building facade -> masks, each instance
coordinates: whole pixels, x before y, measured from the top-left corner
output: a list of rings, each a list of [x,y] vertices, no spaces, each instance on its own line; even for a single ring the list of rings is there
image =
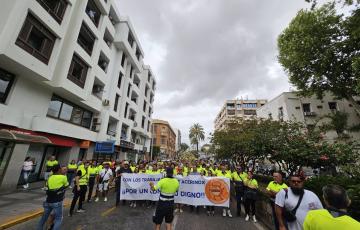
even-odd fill
[[[163,120],[153,119],[152,122],[152,138],[153,136],[152,145],[155,147],[159,147],[160,149],[160,157],[166,158],[168,159],[172,159],[175,157],[176,153],[176,134],[174,130],[170,125],[169,122]]]
[[[181,131],[178,129],[174,128],[174,131],[176,135],[175,150],[176,152],[180,151],[181,147],[181,137],[182,139],[181,135]]]
[[[326,93],[322,99],[318,99],[316,96],[308,97],[302,97],[297,95],[296,92],[284,92],[267,103],[263,106],[257,109],[257,114],[259,118],[270,118],[274,120],[287,121],[295,121],[303,123],[309,127],[314,127],[322,125],[331,121],[325,116],[335,113],[337,110],[348,114],[348,125],[349,127],[360,124],[360,120],[352,104],[345,99],[341,100],[336,99],[331,93]],[[338,137],[338,135],[335,130],[326,131],[325,140],[331,141]],[[359,140],[360,137],[359,132],[353,132],[348,135],[354,139]]]
[[[227,100],[223,106],[222,107],[216,118],[214,123],[215,127],[215,131],[220,130],[226,127],[227,122],[228,122],[235,118],[251,119],[257,116],[256,109],[260,107],[265,104],[268,100],[249,100],[238,99],[234,100]]]
[[[3,0],[0,9],[0,187],[0,191],[12,189],[18,184],[24,159],[28,156],[35,160],[36,168],[30,180],[42,179],[47,158],[54,154],[61,164],[67,164],[70,160],[91,159],[101,160],[118,159],[137,159],[149,151],[151,137],[150,126],[156,82],[150,67],[143,63],[144,54],[132,25],[127,17],[121,17],[113,0]]]

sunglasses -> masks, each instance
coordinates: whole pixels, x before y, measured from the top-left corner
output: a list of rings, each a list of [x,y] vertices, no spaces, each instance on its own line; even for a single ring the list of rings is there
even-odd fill
[[[299,184],[303,182],[304,181],[298,180],[291,180],[291,182],[295,184],[295,183]]]

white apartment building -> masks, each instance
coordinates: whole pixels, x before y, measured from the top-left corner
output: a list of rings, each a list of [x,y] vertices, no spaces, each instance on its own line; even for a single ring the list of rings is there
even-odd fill
[[[260,107],[268,101],[263,99],[249,100],[237,99],[235,100],[227,100],[222,107],[216,118],[214,123],[215,127],[215,130],[220,130],[226,127],[226,123],[232,119],[236,118],[251,119],[257,116],[256,111],[256,109]]]
[[[326,93],[322,99],[318,99],[315,95],[310,97],[302,97],[297,95],[296,92],[284,92],[261,107],[257,109],[257,116],[260,118],[270,118],[274,120],[290,121],[290,120],[304,123],[305,125],[314,127],[319,126],[330,121],[326,116],[337,111],[341,111],[346,113],[349,115],[348,120],[348,126],[360,124],[360,120],[352,104],[345,99],[341,100],[336,99],[331,93]],[[338,137],[338,136],[335,130],[331,130],[325,133],[325,140],[331,141]],[[359,132],[351,132],[349,134],[351,138],[358,140],[360,137]]]
[[[128,18],[120,16],[115,4],[115,0],[2,0],[0,11],[0,191],[14,189],[18,183],[24,158],[28,156],[36,160],[36,168],[31,177],[32,182],[41,179],[45,169],[45,162],[50,155],[55,155],[60,163],[66,165],[70,160],[93,159],[100,161],[114,159],[134,159],[141,158],[149,151],[151,134],[150,127],[156,81],[150,67],[143,63],[144,54],[133,27]]]

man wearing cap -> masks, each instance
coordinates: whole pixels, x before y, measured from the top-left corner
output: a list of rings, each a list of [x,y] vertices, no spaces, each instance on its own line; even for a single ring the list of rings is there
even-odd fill
[[[150,182],[150,186],[153,191],[160,189],[160,195],[159,200],[153,220],[156,226],[155,229],[160,230],[160,228],[164,218],[166,223],[166,229],[171,230],[172,228],[171,224],[173,220],[174,216],[174,197],[179,188],[179,181],[173,177],[173,168],[169,167],[166,170],[166,177],[162,179],[158,182],[156,187],[153,182]]]
[[[99,173],[97,177],[98,189],[98,193],[95,200],[96,203],[99,199],[100,193],[103,193],[104,198],[104,202],[107,202],[107,196],[109,184],[110,184],[113,178],[113,174],[111,168],[110,170],[110,166],[109,162],[105,162],[103,163],[104,167]]]

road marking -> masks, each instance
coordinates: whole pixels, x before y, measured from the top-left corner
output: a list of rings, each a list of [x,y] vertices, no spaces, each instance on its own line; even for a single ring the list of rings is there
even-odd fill
[[[108,215],[117,208],[115,207],[117,206],[113,207],[101,213],[101,216],[104,217]]]
[[[176,228],[177,221],[178,219],[178,215],[175,215],[172,225],[174,226],[172,226],[173,230],[177,229]]]

